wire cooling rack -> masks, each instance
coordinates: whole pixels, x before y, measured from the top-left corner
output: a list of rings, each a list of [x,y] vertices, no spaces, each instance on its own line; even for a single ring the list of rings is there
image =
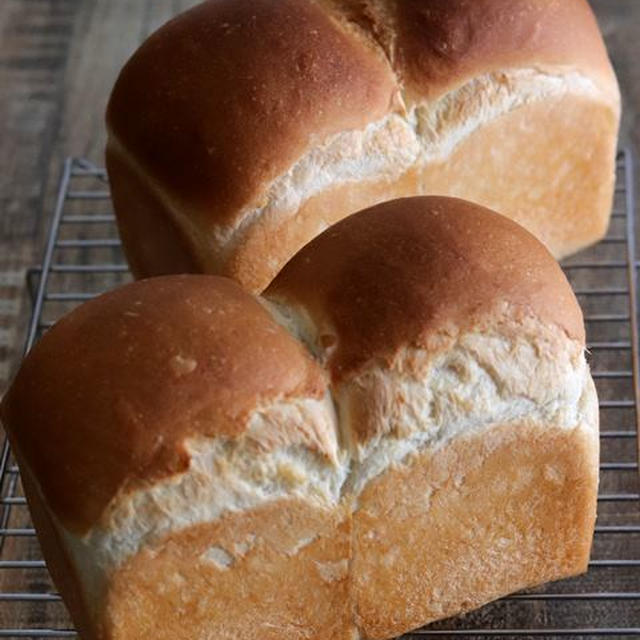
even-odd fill
[[[636,230],[632,155],[626,149],[618,155],[614,211],[609,233],[599,244],[567,260],[563,265],[585,313],[592,371],[599,392],[601,424],[601,474],[598,515],[592,558],[588,574],[507,597],[460,618],[444,621],[405,636],[405,640],[431,636],[500,637],[640,637],[640,480],[638,469],[639,382]],[[30,271],[28,284],[34,305],[26,344],[26,351],[55,320],[81,302],[130,279],[114,223],[105,171],[79,158],[66,160],[42,265]],[[0,637],[27,638],[75,637],[75,632],[43,562],[22,491],[18,469],[5,440],[0,457]]]

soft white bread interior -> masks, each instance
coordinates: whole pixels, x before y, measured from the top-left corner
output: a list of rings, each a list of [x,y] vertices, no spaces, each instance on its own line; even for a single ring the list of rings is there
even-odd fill
[[[65,317],[42,338],[26,359],[2,405],[2,417],[21,468],[30,505],[49,568],[85,640],[234,639],[381,639],[471,608],[518,589],[582,572],[587,566],[595,518],[598,472],[597,398],[585,358],[582,315],[564,275],[545,247],[517,224],[479,206],[449,198],[409,198],[380,205],[347,218],[316,238],[290,261],[261,298],[254,298],[229,279],[200,275],[170,276],[140,281],[94,299]]]
[[[498,210],[528,228],[559,258],[601,238],[608,224],[614,183],[614,160],[620,111],[619,91],[597,24],[586,0],[241,0],[210,0],[170,21],[143,44],[120,73],[109,103],[107,163],[115,209],[126,255],[137,277],[180,272],[204,272],[230,276],[252,291],[262,291],[295,252],[327,227],[352,212],[392,198],[414,195],[445,195],[461,197]]]

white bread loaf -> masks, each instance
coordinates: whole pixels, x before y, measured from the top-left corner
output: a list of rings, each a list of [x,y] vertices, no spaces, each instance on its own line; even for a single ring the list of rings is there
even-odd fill
[[[584,0],[211,0],[175,18],[148,39],[125,66],[113,90],[107,113],[108,132],[107,164],[120,232],[131,268],[138,277],[192,271],[230,276],[254,292],[262,291],[294,253],[316,235],[349,213],[398,196],[446,195],[464,198],[500,211],[529,229],[559,258],[602,238],[610,216],[620,104],[618,87],[593,14]]]
[[[581,311],[560,268],[536,238],[508,219],[465,201],[445,198],[401,199],[355,214],[326,231],[295,256],[261,298],[254,298],[229,279],[200,275],[169,276],[133,283],[86,303],[58,322],[29,353],[2,405],[2,419],[12,443],[47,564],[84,640],[316,639],[385,638],[480,605],[515,590],[582,572],[587,566],[594,525],[598,474],[598,421],[596,392],[584,356],[584,334]]]

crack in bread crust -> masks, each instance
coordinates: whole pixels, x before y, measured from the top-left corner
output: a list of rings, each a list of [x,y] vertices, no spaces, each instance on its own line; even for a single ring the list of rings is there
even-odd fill
[[[267,188],[261,199],[264,204],[253,204],[238,212],[234,224],[202,226],[194,212],[149,175],[130,152],[120,143],[116,134],[111,130],[109,144],[113,153],[124,159],[131,170],[138,173],[165,208],[165,212],[182,230],[193,248],[199,264],[206,271],[219,272],[249,234],[265,221],[281,221],[295,217],[297,210],[312,198],[327,190],[351,183],[399,180],[408,171],[419,171],[431,164],[445,161],[462,141],[486,124],[524,106],[562,96],[585,97],[604,104],[611,103],[611,99],[590,77],[578,72],[559,68],[553,71],[536,69],[514,69],[486,74],[473,79],[432,102],[420,102],[393,112],[359,130],[350,130],[336,135],[309,150]],[[274,262],[268,267],[275,272],[281,265]]]
[[[558,348],[556,332],[547,328],[541,332],[547,338],[506,340],[503,336],[474,333],[461,335],[454,346],[435,356],[422,350],[406,350],[385,374],[365,370],[320,401],[295,400],[288,414],[289,421],[328,421],[337,438],[335,459],[326,459],[302,446],[291,446],[266,450],[256,446],[251,426],[239,442],[230,442],[221,438],[192,440],[186,444],[192,458],[187,472],[128,495],[117,496],[101,521],[82,538],[69,533],[59,525],[78,566],[96,568],[82,577],[95,594],[103,578],[148,546],[158,544],[164,537],[199,524],[215,522],[228,513],[241,513],[284,498],[301,498],[324,509],[333,507],[346,498],[355,510],[358,496],[372,480],[423,451],[439,449],[455,438],[486,431],[496,424],[527,423],[554,430],[570,430],[580,423],[597,429],[597,416],[593,416],[595,393],[581,344],[569,340],[564,348]],[[277,404],[257,410],[248,423],[283,419],[282,407]],[[370,397],[381,399],[372,405]]]
[[[434,102],[419,102],[403,112],[392,113],[360,130],[337,134],[319,146],[311,149],[269,187],[265,197],[267,204],[242,210],[234,227],[215,227],[207,248],[222,246],[224,255],[231,253],[243,234],[265,216],[292,217],[304,202],[326,189],[350,182],[397,179],[410,169],[419,169],[432,162],[440,162],[446,159],[461,141],[483,125],[525,105],[563,95],[584,96],[607,103],[607,98],[593,80],[583,74],[573,71],[546,72],[534,69],[514,69],[481,76],[446,94]]]

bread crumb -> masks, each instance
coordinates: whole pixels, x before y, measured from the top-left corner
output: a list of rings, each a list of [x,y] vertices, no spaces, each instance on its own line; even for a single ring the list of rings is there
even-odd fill
[[[327,562],[325,563],[315,562],[319,574],[323,581],[329,583],[337,581],[345,578],[348,570],[348,563],[347,558],[336,562]]]
[[[256,538],[255,534],[248,534],[244,540],[240,542],[235,542],[233,546],[234,552],[241,557],[247,554],[250,549],[254,546]]]
[[[318,534],[313,536],[299,539],[298,541],[292,548],[285,552],[287,556],[292,557],[298,554],[302,550],[320,538]]]
[[[173,373],[177,378],[193,372],[197,366],[197,361],[191,358],[186,358],[179,354],[172,357],[170,361],[170,366]]]
[[[234,557],[221,547],[213,546],[202,554],[202,558],[213,564],[219,569],[225,570],[232,566],[234,562]]]
[[[544,479],[549,482],[556,485],[561,485],[564,481],[564,475],[560,469],[551,465],[545,465],[543,472]]]
[[[294,488],[303,484],[306,479],[306,476],[299,467],[292,465],[293,464],[280,463],[277,468],[277,477],[284,485],[290,488]]]

